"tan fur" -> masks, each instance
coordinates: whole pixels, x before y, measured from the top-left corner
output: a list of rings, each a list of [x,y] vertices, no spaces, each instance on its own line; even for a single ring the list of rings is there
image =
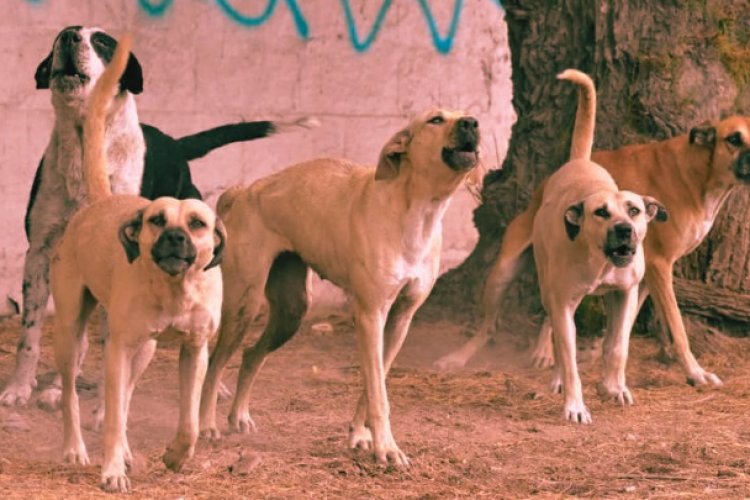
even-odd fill
[[[567,69],[558,75],[557,78],[567,80],[575,83],[578,87],[578,100],[575,124],[571,145],[570,160],[581,159],[590,160],[593,147],[596,111],[596,93],[594,84],[590,77],[584,73],[580,71],[572,69]]]
[[[750,151],[750,117],[733,116],[721,121],[694,128],[690,133],[708,131],[712,137],[706,142],[692,142],[687,134],[663,141],[622,147],[618,150],[593,152],[592,158],[610,173],[619,187],[652,196],[663,203],[669,214],[668,221],[650,228],[643,244],[646,258],[646,274],[639,293],[639,308],[650,294],[662,323],[662,342],[665,347],[671,345],[690,383],[721,385],[720,379],[700,366],[692,353],[674,293],[672,275],[674,263],[697,247],[710,229],[720,208],[733,188],[742,184],[733,171],[741,155]],[[483,301],[484,320],[477,334],[459,349],[437,361],[436,365],[444,370],[462,366],[487,342],[496,325],[498,305],[503,292],[518,269],[519,258],[531,243],[532,223],[547,185],[545,180],[537,189],[528,208],[510,222],[502,242],[500,252],[486,280]],[[551,330],[543,327],[533,354],[534,364],[543,368],[553,364]],[[729,143],[729,138],[736,134],[742,138],[742,143],[736,146]]]
[[[223,227],[210,208],[201,201],[160,198],[152,202],[136,196],[111,196],[108,190],[106,162],[101,155],[104,127],[96,119],[87,123],[85,142],[84,161],[88,166],[90,198],[99,199],[74,214],[56,249],[51,268],[51,287],[56,309],[54,344],[56,362],[62,378],[62,401],[64,428],[64,460],[87,465],[89,461],[81,433],[78,400],[75,389],[75,379],[86,351],[85,326],[88,316],[97,303],[101,303],[108,312],[109,336],[105,344],[105,385],[104,458],[102,468],[102,487],[109,491],[125,492],[131,489],[125,468],[133,460],[125,432],[130,399],[137,380],[150,362],[158,336],[179,336],[183,341],[180,357],[180,419],[177,435],[164,454],[163,460],[169,468],[177,471],[192,454],[198,434],[198,404],[208,356],[208,342],[218,329],[222,294],[221,275],[217,266],[224,237]],[[111,83],[119,80],[123,65],[112,64],[101,79],[107,82],[93,92],[91,115],[102,117],[112,93]],[[120,42],[113,61],[120,61],[127,56],[129,44]]]
[[[352,298],[364,388],[350,427],[349,446],[372,449],[378,462],[408,465],[408,458],[398,447],[391,431],[385,378],[405,338],[414,313],[428,295],[438,274],[442,234],[441,220],[452,195],[477,165],[477,152],[461,153],[462,168],[452,169],[443,160],[444,148],[462,147],[467,128],[478,138],[475,121],[461,113],[438,110],[426,113],[392,137],[383,148],[376,170],[344,160],[320,159],[293,166],[254,183],[251,187],[229,190],[218,202],[227,227],[228,245],[223,266],[225,301],[219,338],[212,357],[201,401],[201,429],[207,437],[219,437],[216,421],[216,397],[221,374],[227,362],[257,318],[265,295],[270,307],[268,323],[259,341],[244,352],[235,399],[228,416],[231,429],[248,432],[256,427],[248,411],[252,383],[267,356],[295,334],[309,302],[306,282],[310,268],[347,291]]]
[[[95,202],[112,195],[108,171],[104,141],[106,123],[107,109],[113,96],[119,89],[119,80],[126,67],[132,43],[132,38],[131,34],[124,34],[121,39],[110,63],[96,83],[89,98],[89,104],[90,112],[86,115],[84,123],[84,150],[83,173],[89,202]]]

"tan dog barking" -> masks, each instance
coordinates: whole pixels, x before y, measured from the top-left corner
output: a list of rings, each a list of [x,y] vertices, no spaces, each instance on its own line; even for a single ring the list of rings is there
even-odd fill
[[[320,159],[294,166],[246,187],[229,190],[219,200],[218,211],[227,226],[228,244],[223,265],[225,299],[218,343],[212,355],[201,402],[201,432],[210,437],[219,437],[215,416],[217,392],[222,370],[258,315],[264,294],[270,306],[270,318],[258,343],[244,351],[235,400],[228,416],[231,429],[247,432],[255,427],[248,410],[251,386],[266,357],[294,335],[309,304],[306,279],[311,269],[347,291],[352,298],[364,387],[350,427],[349,446],[373,450],[378,462],[406,466],[409,460],[397,445],[390,427],[390,409],[384,380],[404,340],[416,309],[423,303],[437,278],[442,239],[442,218],[454,192],[477,169],[479,134],[477,120],[462,113],[436,110],[423,114],[398,133],[384,146],[376,170],[338,159]]]
[[[54,341],[55,357],[63,381],[64,459],[69,462],[87,464],[89,460],[80,429],[79,405],[74,383],[86,350],[85,323],[95,305],[100,302],[108,312],[109,336],[105,344],[105,395],[104,458],[101,477],[102,486],[106,491],[127,492],[131,488],[125,471],[132,458],[126,435],[126,423],[133,388],[153,356],[157,337],[177,334],[182,340],[180,355],[180,416],[177,434],[162,458],[169,468],[177,471],[192,454],[198,435],[198,412],[200,392],[207,365],[209,341],[218,329],[222,294],[221,272],[218,268],[225,237],[223,227],[211,209],[201,201],[160,198],[152,202],[135,196],[112,196],[103,147],[106,108],[115,92],[130,49],[131,39],[127,36],[120,41],[112,61],[98,82],[90,98],[90,111],[84,126],[84,173],[90,204],[76,213],[65,230],[52,260],[51,284],[56,310]]]

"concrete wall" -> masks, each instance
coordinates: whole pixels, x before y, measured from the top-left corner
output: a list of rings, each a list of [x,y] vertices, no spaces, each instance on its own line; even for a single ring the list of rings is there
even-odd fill
[[[503,11],[498,0],[252,0],[16,0],[4,2],[0,31],[0,131],[0,201],[0,314],[13,310],[10,299],[20,302],[21,274],[26,243],[23,231],[23,217],[33,174],[48,139],[53,119],[48,91],[35,91],[33,77],[36,66],[46,56],[58,31],[69,24],[96,25],[116,36],[129,27],[135,33],[135,52],[145,70],[145,92],[137,98],[141,120],[177,136],[239,119],[290,119],[313,114],[323,122],[320,128],[241,145],[228,146],[192,163],[193,177],[212,205],[224,187],[257,179],[295,162],[323,155],[343,156],[373,165],[383,143],[413,115],[433,106],[465,109],[479,117],[485,140],[484,155],[488,167],[497,168],[505,154],[512,121],[510,65]],[[465,190],[455,199],[446,221],[444,267],[455,265],[469,252],[477,237],[470,217],[475,202]]]

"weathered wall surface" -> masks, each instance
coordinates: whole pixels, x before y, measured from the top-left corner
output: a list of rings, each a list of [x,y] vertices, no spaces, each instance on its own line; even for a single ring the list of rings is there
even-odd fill
[[[21,273],[26,242],[23,231],[23,217],[34,170],[48,139],[53,120],[48,91],[35,91],[33,77],[37,65],[48,53],[56,33],[67,24],[97,25],[116,36],[129,27],[135,34],[135,51],[145,71],[145,92],[137,98],[141,119],[176,137],[239,119],[290,119],[313,114],[323,122],[320,128],[241,145],[231,145],[191,164],[194,180],[213,205],[218,194],[229,185],[250,182],[295,162],[324,155],[343,156],[372,165],[382,145],[411,116],[433,106],[465,109],[479,117],[485,136],[484,159],[491,169],[499,165],[504,157],[512,123],[510,65],[503,12],[499,0],[339,0],[316,1],[167,0],[16,0],[4,3],[0,31],[0,60],[4,69],[0,81],[0,228],[0,313],[12,312],[12,301],[20,301]],[[446,221],[444,267],[455,265],[472,249],[477,237],[470,217],[475,203],[466,190],[455,199]]]

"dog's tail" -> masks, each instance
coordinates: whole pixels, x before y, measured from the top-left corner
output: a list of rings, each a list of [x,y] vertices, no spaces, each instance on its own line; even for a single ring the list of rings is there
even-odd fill
[[[290,131],[301,128],[306,129],[315,128],[321,124],[315,117],[304,117],[291,122],[262,121],[242,122],[220,126],[177,139],[178,144],[188,161],[202,157],[215,149],[231,143],[264,138],[274,134]]]
[[[132,43],[132,37],[126,33],[119,41],[112,59],[97,82],[88,100],[88,108],[84,124],[83,139],[83,174],[89,201],[94,202],[111,196],[111,189],[104,146],[107,111],[112,98],[119,89],[119,82],[127,64]]]
[[[557,75],[557,78],[571,81],[579,86],[578,104],[575,123],[571,145],[570,160],[581,159],[590,160],[593,147],[596,112],[596,92],[594,84],[591,78],[586,74],[580,71],[573,69],[568,69]]]

